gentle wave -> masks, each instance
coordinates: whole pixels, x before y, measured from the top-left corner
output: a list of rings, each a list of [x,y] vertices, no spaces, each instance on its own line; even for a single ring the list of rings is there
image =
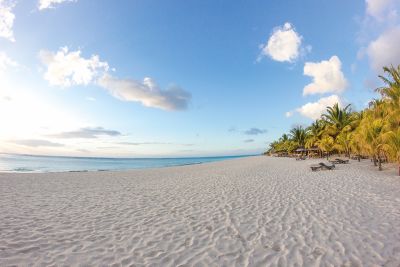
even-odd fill
[[[52,156],[38,156],[26,155],[0,154],[0,172],[22,172],[26,173],[39,172],[77,172],[100,171],[111,171],[154,168],[180,166],[198,164],[209,162],[219,161],[234,158],[252,156],[250,155],[211,157],[173,158],[101,158]]]

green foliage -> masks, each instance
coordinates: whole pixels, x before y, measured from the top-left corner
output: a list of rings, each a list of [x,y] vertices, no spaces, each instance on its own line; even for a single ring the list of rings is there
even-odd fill
[[[392,161],[397,161],[400,165],[400,64],[397,68],[393,67],[384,67],[384,72],[386,76],[379,76],[385,85],[375,90],[380,93],[381,98],[372,100],[367,108],[359,112],[352,111],[350,104],[342,108],[337,104],[327,108],[326,112],[306,129],[300,126],[294,128],[290,130],[289,134],[285,134],[277,141],[270,144],[269,152],[285,152],[289,153],[294,151],[300,147],[312,148],[317,147],[322,151],[328,154],[333,151],[344,153],[348,156],[352,153],[358,155],[367,155],[378,161],[381,170],[381,158],[386,157]]]

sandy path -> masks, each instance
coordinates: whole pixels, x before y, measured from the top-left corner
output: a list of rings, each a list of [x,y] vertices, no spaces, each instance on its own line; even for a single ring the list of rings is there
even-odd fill
[[[0,174],[0,266],[44,266],[55,265],[80,266],[84,265],[121,266],[291,266],[400,266],[400,178],[394,175],[394,171],[379,173],[371,168],[369,162],[340,165],[336,171],[311,172],[308,167],[313,161],[301,161],[263,157],[254,157],[197,165],[159,169],[123,172],[36,174]]]

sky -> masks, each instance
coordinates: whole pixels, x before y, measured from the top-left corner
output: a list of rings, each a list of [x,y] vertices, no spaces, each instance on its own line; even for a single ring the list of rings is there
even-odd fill
[[[351,104],[354,110],[365,108],[369,101],[378,95],[373,90],[382,85],[378,78],[383,66],[400,65],[400,0],[315,0],[293,1],[286,0],[254,1],[191,0],[187,1],[123,0],[0,0],[0,152],[45,155],[113,157],[172,157],[238,155],[263,153],[270,142],[297,125],[308,125],[322,114],[327,106]]]

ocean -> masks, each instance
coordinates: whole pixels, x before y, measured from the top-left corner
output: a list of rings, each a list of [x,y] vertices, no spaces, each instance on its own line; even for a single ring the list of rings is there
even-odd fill
[[[201,157],[171,158],[108,158],[86,157],[73,157],[51,156],[16,155],[16,154],[0,154],[0,172],[67,172],[90,171],[112,171],[121,170],[140,169],[187,165],[218,161],[235,158],[251,156],[250,155],[240,156]]]

